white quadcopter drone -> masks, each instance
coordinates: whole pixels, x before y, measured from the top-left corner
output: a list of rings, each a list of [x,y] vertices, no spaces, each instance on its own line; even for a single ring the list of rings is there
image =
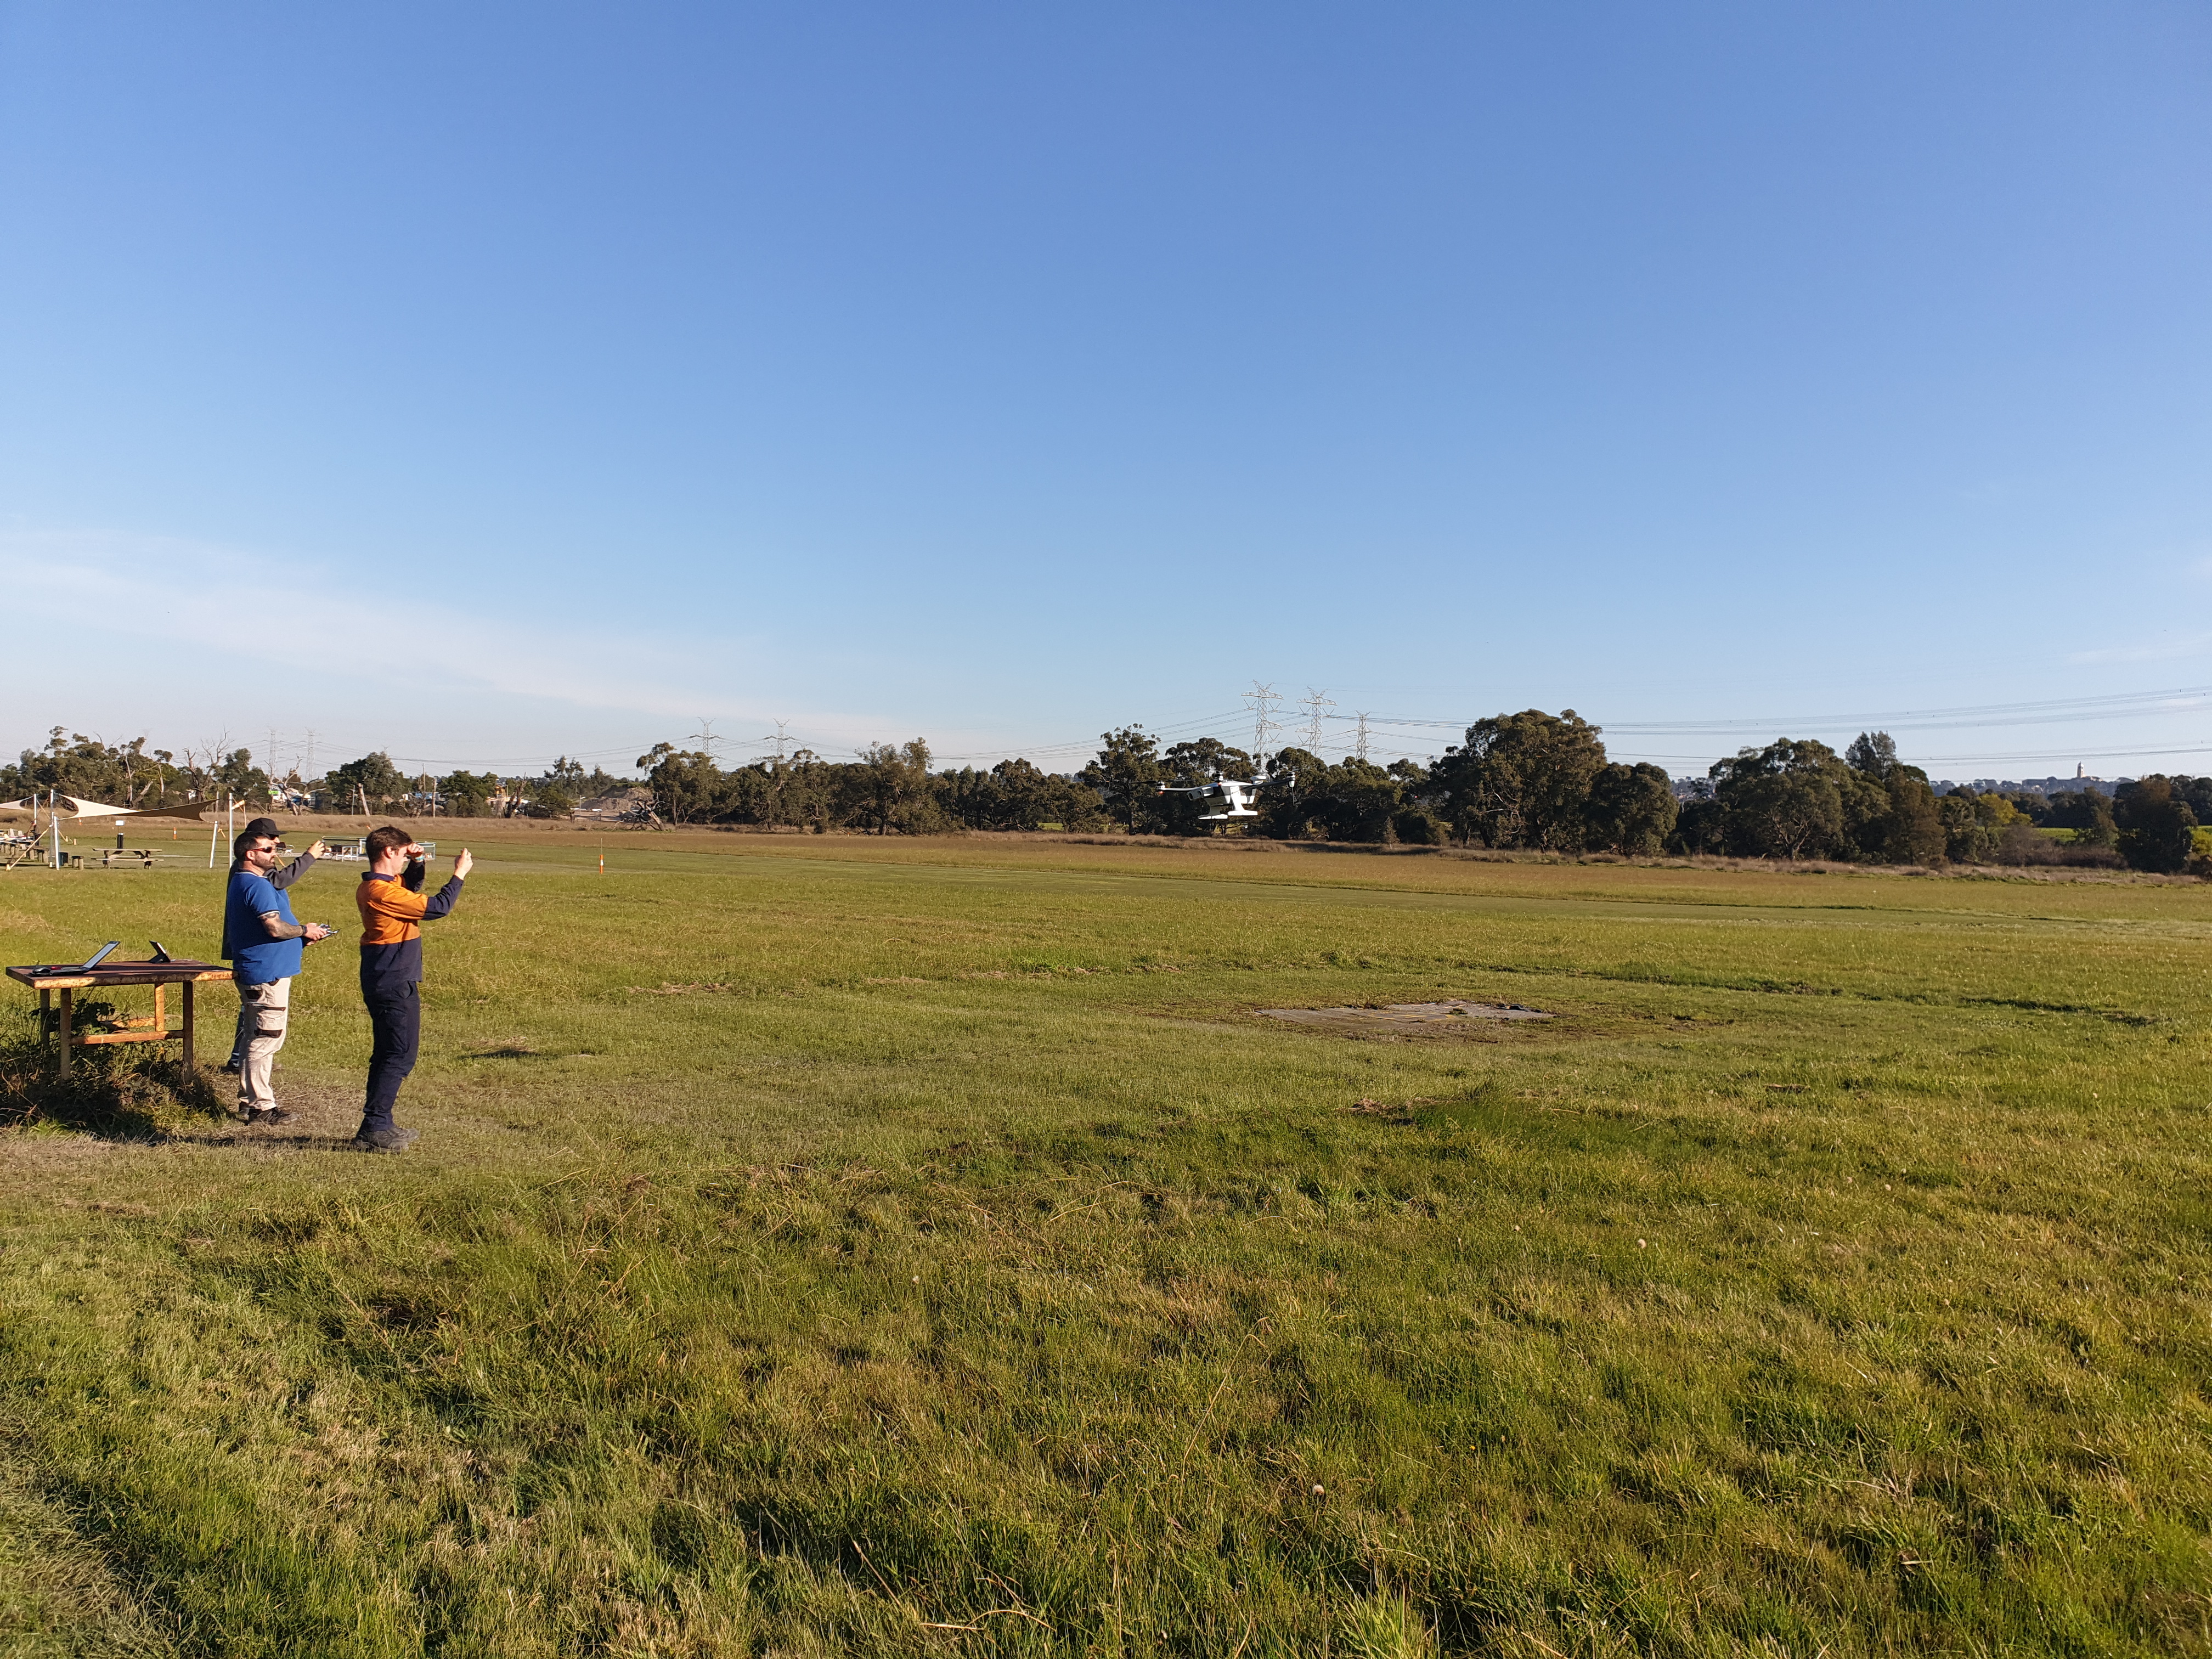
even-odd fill
[[[1252,803],[1259,790],[1278,781],[1295,783],[1295,778],[1287,776],[1280,780],[1271,779],[1256,782],[1226,779],[1194,787],[1158,786],[1158,793],[1191,793],[1210,805],[1218,803],[1221,810],[1201,813],[1199,822],[1213,823],[1255,818],[1259,816]]]

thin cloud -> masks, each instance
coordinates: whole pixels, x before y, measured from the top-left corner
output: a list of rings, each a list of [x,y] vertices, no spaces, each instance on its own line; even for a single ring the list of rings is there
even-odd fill
[[[2070,653],[2063,659],[2069,665],[2083,665],[2172,660],[2196,658],[2212,653],[2212,632],[2202,632],[2175,640],[2152,641],[2133,646],[2109,647]]]
[[[64,683],[99,663],[110,680],[151,688],[160,666],[187,663],[216,694],[195,698],[200,704],[222,701],[221,684],[249,660],[283,671],[297,700],[313,702],[315,685],[344,682],[389,687],[399,706],[516,698],[551,705],[520,722],[540,731],[561,726],[560,705],[596,719],[623,714],[682,744],[710,717],[730,758],[769,750],[777,719],[787,720],[791,741],[833,756],[869,742],[915,736],[917,718],[769,704],[732,681],[749,665],[773,673],[770,650],[744,638],[625,635],[440,614],[432,602],[362,599],[347,578],[299,582],[283,574],[295,561],[192,540],[111,532],[0,528],[0,572],[15,622],[12,664],[20,677]],[[963,727],[941,732],[945,750],[995,750],[998,734]],[[732,674],[684,672],[691,661],[730,665]],[[383,726],[354,709],[349,725]],[[244,730],[256,710],[242,710],[234,723]],[[420,723],[395,712],[391,728]],[[149,706],[149,724],[161,725],[162,710]],[[380,736],[378,744],[421,746]]]
[[[131,640],[252,656],[313,673],[335,672],[394,686],[492,692],[562,702],[586,708],[678,719],[730,696],[727,689],[668,678],[666,643],[516,629],[491,619],[441,619],[427,604],[400,605],[362,599],[341,582],[306,584],[270,578],[283,565],[203,543],[100,532],[0,532],[0,575],[22,621],[46,620],[66,630],[72,655]],[[653,663],[663,672],[639,673],[639,663]]]

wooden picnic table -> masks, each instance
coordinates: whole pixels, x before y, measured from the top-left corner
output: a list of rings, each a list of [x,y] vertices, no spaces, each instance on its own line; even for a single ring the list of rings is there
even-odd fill
[[[56,1076],[65,1081],[70,1075],[72,1048],[130,1042],[179,1041],[182,1063],[188,1073],[195,1066],[195,988],[198,984],[231,981],[233,970],[222,964],[179,958],[164,962],[110,960],[92,969],[76,964],[9,966],[6,976],[40,993],[41,1042],[59,1035]],[[72,1031],[75,994],[78,990],[150,987],[155,990],[153,1018],[120,1022],[122,1030]],[[181,986],[181,1028],[173,1031],[167,1028],[167,988],[173,984]],[[56,993],[58,996],[58,1019],[54,1018]]]

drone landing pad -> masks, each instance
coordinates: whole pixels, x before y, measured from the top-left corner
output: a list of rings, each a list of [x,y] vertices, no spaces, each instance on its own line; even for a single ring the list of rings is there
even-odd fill
[[[1261,1015],[1289,1023],[1346,1031],[1398,1031],[1432,1034],[1482,1021],[1547,1021],[1555,1016],[1520,1005],[1452,1000],[1394,1005],[1379,1007],[1337,1007],[1317,1009],[1261,1009]]]

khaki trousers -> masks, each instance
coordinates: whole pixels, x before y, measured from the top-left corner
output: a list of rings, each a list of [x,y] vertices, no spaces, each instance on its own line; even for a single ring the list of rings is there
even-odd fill
[[[271,1086],[272,1059],[284,1043],[288,1024],[289,978],[240,988],[240,1003],[236,1036],[236,1050],[244,1060],[239,1075],[239,1106],[241,1112],[272,1110],[276,1105]]]

